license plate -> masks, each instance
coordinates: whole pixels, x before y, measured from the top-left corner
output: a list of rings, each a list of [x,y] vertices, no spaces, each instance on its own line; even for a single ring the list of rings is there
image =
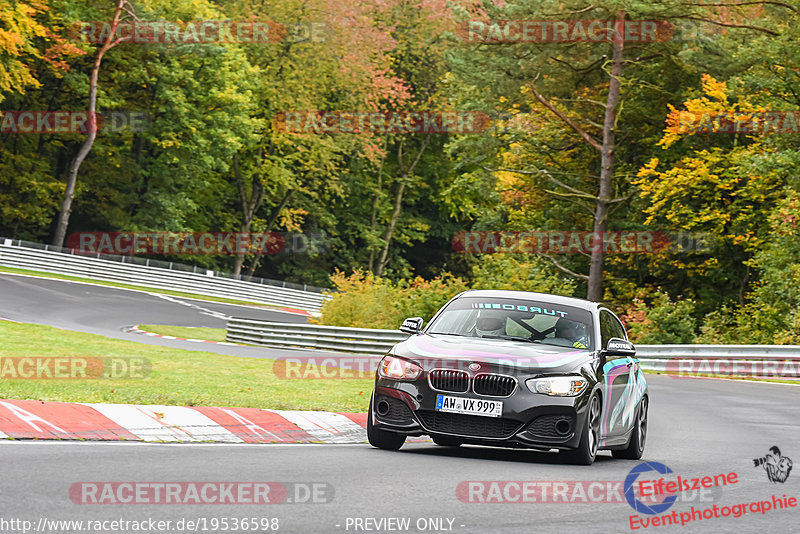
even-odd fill
[[[456,397],[441,395],[437,395],[436,410],[444,412],[473,415],[492,417],[501,417],[502,414],[503,402],[487,400]]]

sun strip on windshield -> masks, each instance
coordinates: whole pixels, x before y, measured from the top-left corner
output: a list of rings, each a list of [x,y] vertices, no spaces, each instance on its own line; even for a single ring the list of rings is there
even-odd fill
[[[514,311],[531,312],[554,316],[558,313],[561,318],[567,316],[568,312],[556,310],[548,310],[547,308],[543,308],[531,306],[493,303],[472,303],[472,308],[483,309],[493,309]]]

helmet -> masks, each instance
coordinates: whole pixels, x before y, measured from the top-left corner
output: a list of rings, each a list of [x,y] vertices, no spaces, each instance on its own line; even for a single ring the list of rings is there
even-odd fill
[[[555,327],[555,337],[567,339],[574,341],[577,341],[586,336],[586,328],[584,324],[576,321],[570,320],[562,317],[557,320]]]
[[[476,321],[475,329],[477,337],[488,336],[501,336],[505,335],[505,316],[482,310]]]

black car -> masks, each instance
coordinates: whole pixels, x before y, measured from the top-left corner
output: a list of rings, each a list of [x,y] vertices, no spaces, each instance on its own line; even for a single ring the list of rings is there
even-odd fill
[[[571,463],[591,465],[599,449],[611,450],[615,458],[641,459],[647,432],[648,388],[623,325],[616,315],[600,304],[586,300],[529,292],[495,290],[462,292],[441,308],[423,331],[421,318],[406,319],[400,329],[412,336],[394,346],[379,364],[367,422],[368,441],[377,448],[398,450],[409,436],[429,435],[435,443],[446,447],[473,444],[546,450],[556,449]]]

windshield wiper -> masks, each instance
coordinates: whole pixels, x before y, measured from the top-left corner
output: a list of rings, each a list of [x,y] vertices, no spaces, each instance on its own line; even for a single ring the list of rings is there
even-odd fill
[[[508,340],[527,342],[541,342],[535,339],[515,336],[504,336],[486,335],[482,335],[481,338],[499,339]]]
[[[447,335],[465,337],[473,337],[466,334],[463,334],[446,332],[428,332],[428,334],[439,335]]]

